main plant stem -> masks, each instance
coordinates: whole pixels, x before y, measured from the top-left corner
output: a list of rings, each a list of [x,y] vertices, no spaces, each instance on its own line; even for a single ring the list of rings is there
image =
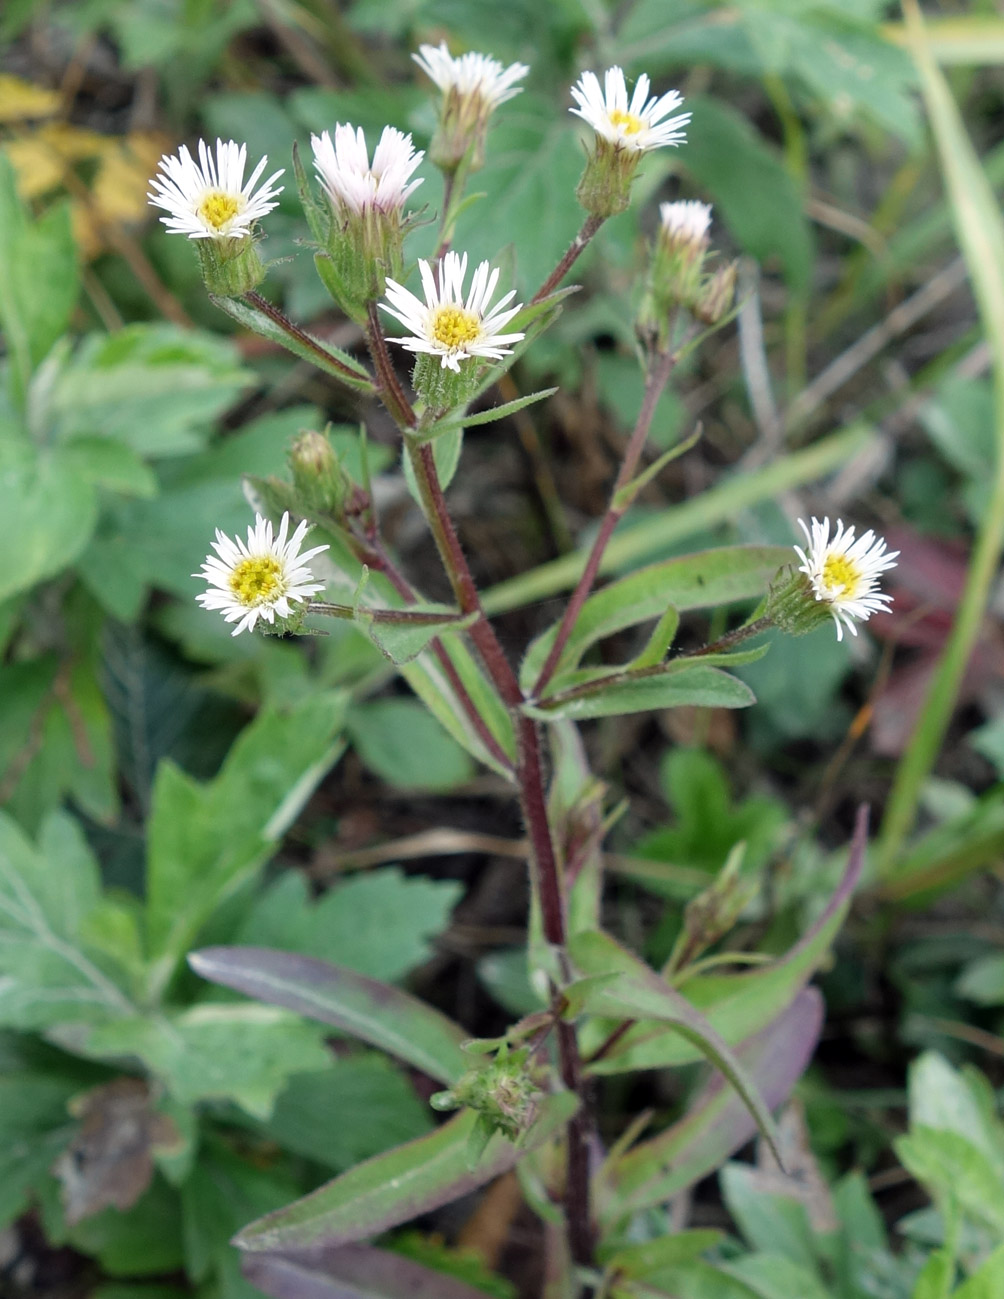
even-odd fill
[[[550,827],[538,726],[523,710],[525,699],[517,677],[481,605],[480,597],[447,507],[431,443],[418,441],[413,432],[417,424],[415,412],[396,378],[373,304],[368,317],[367,339],[375,367],[380,394],[404,434],[405,449],[411,463],[423,508],[461,612],[476,615],[467,631],[513,721],[517,742],[516,782],[531,849],[531,873],[540,903],[545,940],[556,950],[563,967],[567,970],[565,905],[559,867]],[[584,1103],[584,1086],[576,1033],[572,1024],[559,1020],[557,1035],[561,1076],[566,1086],[580,1098],[580,1107],[567,1129],[568,1153],[565,1202],[570,1251],[577,1265],[590,1265],[593,1261],[588,1152],[589,1122]]]
[[[517,784],[531,848],[531,864],[540,904],[545,939],[558,953],[564,963],[567,936],[565,907],[559,869],[548,817],[539,728],[523,711],[524,697],[517,678],[492,627],[483,612],[477,589],[449,514],[438,475],[431,444],[405,439],[422,502],[459,607],[464,612],[478,615],[468,631],[503,701],[510,710],[517,736]],[[588,1118],[581,1107],[568,1126],[568,1158],[566,1192],[566,1212],[571,1254],[577,1263],[586,1265],[592,1262],[593,1251],[589,1201]],[[583,1081],[575,1029],[561,1020],[557,1030],[561,1074],[565,1085],[583,1100]]]
[[[634,477],[647,439],[658,402],[667,383],[677,358],[675,351],[667,350],[659,355],[647,375],[642,405],[610,497],[610,502],[588,556],[586,564],[567,605],[550,651],[534,686],[534,697],[539,698],[552,678],[583,606],[595,582],[608,542],[629,505],[622,498],[623,490]]]

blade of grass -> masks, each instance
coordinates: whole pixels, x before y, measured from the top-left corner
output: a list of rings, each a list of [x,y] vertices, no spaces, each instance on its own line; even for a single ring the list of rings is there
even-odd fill
[[[1004,226],[990,185],[967,135],[957,107],[930,50],[916,0],[902,0],[909,37],[935,139],[961,250],[966,258],[976,302],[993,357],[996,412],[997,466],[989,504],[975,539],[968,575],[951,631],[908,746],[897,770],[879,841],[878,870],[884,879],[895,875],[902,846],[913,825],[921,788],[933,766],[953,712],[961,679],[980,628],[989,593],[1004,547]]]
[[[736,512],[788,489],[819,478],[846,462],[866,444],[873,431],[865,425],[857,424],[829,436],[800,451],[791,453],[751,473],[738,473],[694,499],[667,510],[611,539],[600,568],[601,574],[622,571],[659,555],[670,545],[734,517]],[[483,596],[484,609],[490,614],[505,612],[573,588],[586,561],[586,552],[576,552],[557,559],[492,588]]]

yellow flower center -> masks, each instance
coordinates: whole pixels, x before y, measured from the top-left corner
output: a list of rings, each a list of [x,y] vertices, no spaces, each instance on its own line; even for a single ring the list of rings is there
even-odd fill
[[[216,190],[207,194],[199,206],[198,215],[209,225],[218,231],[240,211],[240,203],[238,197]]]
[[[612,125],[621,128],[626,135],[635,135],[645,128],[644,120],[633,114],[617,109],[610,111],[609,119]]]
[[[459,307],[450,305],[437,308],[431,321],[431,333],[434,340],[448,349],[459,348],[478,339],[481,333],[481,322],[477,316]]]
[[[851,595],[861,581],[861,571],[853,561],[843,554],[832,554],[825,559],[822,570],[822,580],[832,599],[837,599]]]
[[[243,605],[251,607],[277,599],[285,590],[280,563],[272,556],[246,558],[235,567],[229,578],[229,585],[237,600]]]

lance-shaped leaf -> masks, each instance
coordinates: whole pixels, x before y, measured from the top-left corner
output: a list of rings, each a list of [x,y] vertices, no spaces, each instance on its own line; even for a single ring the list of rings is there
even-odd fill
[[[810,930],[787,954],[772,964],[739,974],[710,974],[693,977],[681,989],[687,1000],[701,1010],[707,1020],[726,1042],[734,1045],[765,1028],[790,1003],[805,984],[828,951],[842,923],[861,872],[867,840],[867,808],[860,810],[845,872],[828,905]],[[592,1069],[599,1073],[616,1073],[643,1068],[665,1067],[692,1062],[701,1057],[694,1047],[655,1022],[636,1024]],[[637,959],[623,953],[628,962]]]
[[[458,1279],[430,1269],[406,1257],[366,1245],[346,1245],[337,1247],[291,1253],[247,1253],[242,1260],[242,1272],[251,1283],[273,1299],[485,1299],[485,1292]]]
[[[448,431],[459,428],[468,428],[495,422],[549,397],[558,391],[557,387],[550,387],[506,402],[475,413],[448,417],[436,423],[423,433],[421,441],[431,440]]]
[[[527,706],[527,713],[543,720],[558,718],[580,720],[685,706],[741,708],[755,703],[755,695],[744,682],[717,668],[682,660],[652,675],[647,668],[644,675],[620,673],[611,678],[588,683],[578,692],[543,701],[538,706]]]
[[[779,1149],[774,1123],[756,1085],[729,1046],[702,1015],[660,976],[599,930],[574,935],[569,944],[569,952],[574,963],[586,974],[589,985],[581,1001],[586,1012],[607,1018],[657,1020],[669,1024],[722,1073],[742,1100],[760,1131],[777,1153]],[[608,982],[594,977],[615,972],[617,977]]]
[[[245,299],[226,298],[210,295],[211,301],[239,324],[303,359],[355,390],[366,393],[375,393],[374,384],[364,367],[347,353],[331,344],[317,339],[288,320],[278,311],[262,300],[260,305],[253,305]]]
[[[721,1075],[715,1075],[687,1110],[687,1115],[658,1135],[609,1160],[599,1175],[597,1187],[597,1211],[602,1220],[612,1223],[636,1211],[665,1202],[671,1196],[691,1185],[719,1167],[754,1134],[754,1123],[739,1097],[729,1088]],[[823,1022],[823,1000],[815,988],[804,988],[772,1024],[740,1045],[734,1053],[756,1085],[771,1112],[784,1102],[811,1059]]]
[[[397,666],[417,658],[432,640],[443,634],[461,631],[475,621],[477,614],[466,615],[445,605],[431,604],[412,605],[402,609],[376,608],[364,603],[365,590],[369,580],[369,570],[364,567],[349,614],[386,658]],[[346,608],[345,606],[320,606],[330,610]]]
[[[277,1005],[338,1028],[352,1036],[377,1047],[447,1084],[456,1081],[470,1065],[460,1046],[469,1036],[458,1024],[406,992],[343,967],[309,957],[264,947],[209,947],[189,954],[189,964],[198,975],[270,1004]]]
[[[501,751],[511,762],[515,762],[516,746],[512,720],[493,687],[461,638],[450,635],[441,641],[442,657],[430,649],[411,662],[402,665],[401,674],[429,710],[451,735],[477,759],[508,779],[512,772],[489,749],[460,699],[460,691],[466,695]]]
[[[789,548],[770,546],[742,546],[715,549],[650,565],[610,584],[590,596],[584,604],[558,664],[554,687],[558,688],[562,674],[573,668],[591,645],[619,631],[661,617],[669,605],[681,612],[755,598],[763,594],[780,567],[791,562],[792,553]],[[521,667],[521,681],[525,690],[531,690],[554,643],[557,624],[533,641]]]
[[[250,1224],[235,1237],[233,1244],[248,1251],[288,1251],[338,1245],[371,1237],[462,1196],[514,1166],[524,1153],[544,1143],[566,1123],[578,1104],[572,1093],[562,1092],[546,1098],[538,1119],[519,1147],[496,1134],[473,1170],[469,1162],[469,1141],[478,1116],[472,1111],[462,1112],[432,1133],[361,1163],[311,1194]]]

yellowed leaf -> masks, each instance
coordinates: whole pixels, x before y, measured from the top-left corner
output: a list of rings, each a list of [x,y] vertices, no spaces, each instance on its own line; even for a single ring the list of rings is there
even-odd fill
[[[99,216],[105,222],[132,223],[142,220],[149,214],[147,194],[151,176],[155,173],[158,160],[167,146],[166,139],[158,134],[135,132],[116,143],[116,149],[104,151],[92,188],[92,196]]]
[[[59,111],[61,100],[57,92],[10,75],[0,75],[0,122],[8,123],[52,116]]]

